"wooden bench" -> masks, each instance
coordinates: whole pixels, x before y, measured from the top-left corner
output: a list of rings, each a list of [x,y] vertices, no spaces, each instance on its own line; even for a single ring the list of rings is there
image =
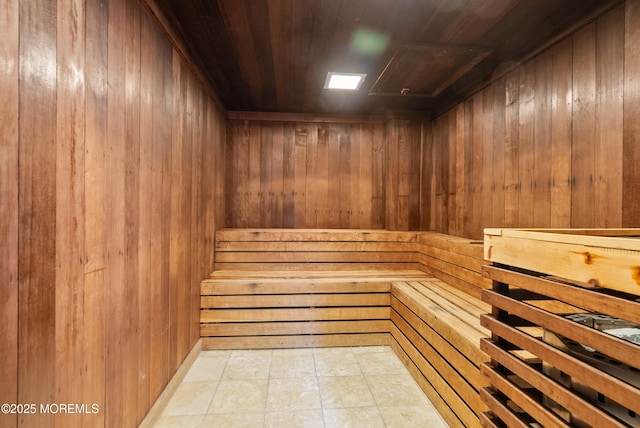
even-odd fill
[[[333,346],[391,345],[450,426],[480,426],[479,415],[487,410],[479,397],[479,390],[488,385],[478,367],[489,359],[479,348],[480,338],[489,334],[479,323],[479,315],[490,310],[479,298],[482,289],[492,286],[481,274],[483,256],[481,243],[431,232],[400,232],[369,230],[224,229],[216,234],[216,269],[202,284],[201,336],[204,349],[279,348]]]

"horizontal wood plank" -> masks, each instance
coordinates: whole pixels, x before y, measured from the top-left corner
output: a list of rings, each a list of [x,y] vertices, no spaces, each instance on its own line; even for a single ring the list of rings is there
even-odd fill
[[[291,308],[296,307],[326,307],[365,306],[389,306],[389,302],[390,298],[388,293],[379,293],[371,294],[367,293],[349,294],[343,293],[341,294],[303,294],[273,295],[250,295],[232,296],[228,295],[220,296],[202,296],[201,301],[201,308],[213,308],[217,309],[234,308],[268,308],[287,307]]]

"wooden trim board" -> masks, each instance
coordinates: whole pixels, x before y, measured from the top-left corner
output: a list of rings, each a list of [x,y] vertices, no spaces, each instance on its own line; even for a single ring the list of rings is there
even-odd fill
[[[202,339],[199,339],[178,369],[174,375],[170,380],[139,426],[139,428],[153,428],[157,423],[170,400],[173,396],[189,370],[201,352],[202,350]]]

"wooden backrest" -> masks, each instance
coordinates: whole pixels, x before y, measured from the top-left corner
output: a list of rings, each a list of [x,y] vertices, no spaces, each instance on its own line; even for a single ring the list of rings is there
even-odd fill
[[[483,253],[482,242],[432,232],[335,229],[221,229],[216,234],[215,269],[231,271],[300,271],[395,270],[421,270],[479,299],[482,288],[489,288],[492,282],[482,277]]]
[[[418,232],[394,232],[381,230],[313,229],[223,229],[216,232],[215,270],[271,271],[300,270],[420,270],[418,259]]]

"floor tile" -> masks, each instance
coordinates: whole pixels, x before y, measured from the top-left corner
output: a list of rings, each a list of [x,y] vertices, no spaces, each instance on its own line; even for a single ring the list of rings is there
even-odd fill
[[[406,368],[392,351],[390,352],[361,353],[356,355],[358,361],[363,374],[368,375],[379,375],[406,374]]]
[[[261,412],[259,413],[242,413],[220,414],[211,414],[206,416],[202,424],[202,428],[250,428],[263,427],[265,414]]]
[[[407,373],[408,374],[381,375],[375,375],[365,376],[378,406],[411,406],[415,405],[432,406],[411,375]]]
[[[277,353],[272,358],[270,372],[270,378],[296,378],[316,375],[315,364],[313,354],[291,354]]]
[[[242,380],[221,380],[216,390],[208,412],[210,414],[241,413],[256,413],[265,411],[268,383],[268,379],[246,379]]]
[[[185,382],[200,381],[215,381],[220,380],[222,374],[225,368],[228,358],[224,357],[205,357],[199,356],[187,373],[183,381]]]
[[[314,353],[314,357],[317,376],[353,376],[362,374],[361,370],[355,355],[349,348],[335,348],[335,350]]]
[[[155,426],[157,428],[218,428],[268,427],[287,428],[341,428],[414,427],[447,428],[446,424],[390,347],[386,346],[267,350],[202,351],[189,370]]]
[[[433,428],[448,428],[441,417],[435,409],[429,406],[397,406],[395,407],[379,407],[379,410],[385,423],[388,428],[426,427]]]
[[[267,428],[323,428],[324,426],[323,415],[321,409],[315,410],[306,410],[288,411],[268,412],[266,413],[264,427]]]
[[[223,380],[259,379],[268,379],[270,370],[271,360],[271,355],[258,354],[254,357],[244,354],[236,356],[232,355],[227,362],[222,377]]]
[[[324,409],[375,406],[375,402],[369,388],[367,382],[363,376],[341,376],[339,377],[322,377],[318,378],[322,401],[322,405]]]
[[[325,426],[328,428],[384,428],[385,426],[384,422],[377,407],[362,407],[358,408],[338,409],[325,409],[324,414]]]
[[[204,417],[203,415],[163,415],[158,421],[155,426],[155,428],[200,428]]]
[[[218,382],[183,382],[178,388],[165,409],[164,414],[169,415],[189,415],[206,414],[208,408],[210,404]]]
[[[308,377],[277,379],[270,379],[268,390],[266,410],[271,411],[317,409],[321,408],[320,396],[317,378],[313,376]]]

